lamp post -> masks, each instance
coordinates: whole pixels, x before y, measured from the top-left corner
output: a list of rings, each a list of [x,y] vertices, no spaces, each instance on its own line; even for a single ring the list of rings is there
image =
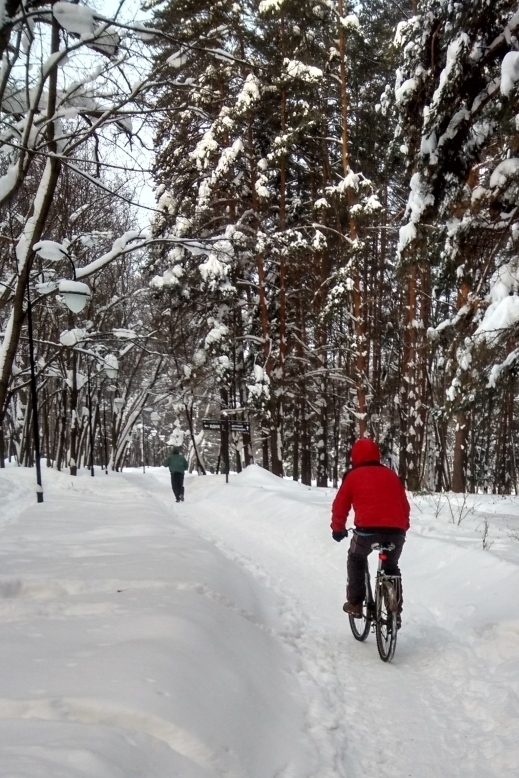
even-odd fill
[[[114,397],[113,402],[112,400],[113,413],[111,425],[112,447],[112,467],[118,471],[119,467],[118,460],[116,459],[117,455],[117,450],[116,443],[120,431],[121,431],[123,419],[121,415],[126,401],[121,397]],[[126,447],[126,457],[128,450]]]
[[[107,399],[103,398],[103,420],[104,442],[104,447],[105,469],[105,474],[108,475],[108,448],[107,437],[106,414],[106,400]]]
[[[142,461],[143,473],[145,473],[145,451],[144,447],[145,443],[144,428],[144,409],[141,415],[141,439],[142,457]]]
[[[116,356],[112,354],[108,354],[103,357],[104,370],[108,378],[112,380],[117,379],[118,373],[118,361]],[[106,417],[106,401],[103,399],[103,415],[104,437],[105,472],[108,476],[108,451],[107,440]],[[114,407],[115,405],[115,399],[114,401]]]
[[[87,381],[88,407],[89,433],[90,447],[89,467],[91,476],[94,477],[95,474],[93,461],[94,457],[94,443],[93,436],[92,413],[92,399],[91,395],[90,372],[90,365],[88,366]]]
[[[35,456],[36,475],[37,485],[36,490],[38,503],[43,503],[44,497],[42,482],[40,456],[39,423],[38,416],[37,393],[36,376],[34,356],[33,326],[32,315],[32,306],[30,294],[29,279],[27,285],[27,305],[29,345],[30,373],[31,377],[30,382],[33,419],[34,452]]]
[[[156,467],[156,438],[158,434],[157,429],[159,423],[161,419],[160,415],[155,411],[153,411],[150,416],[151,422],[154,428],[153,447],[153,466]]]

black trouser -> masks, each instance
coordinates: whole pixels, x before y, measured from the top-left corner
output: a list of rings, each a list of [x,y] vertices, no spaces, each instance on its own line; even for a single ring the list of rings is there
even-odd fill
[[[372,544],[381,543],[385,545],[394,544],[394,550],[387,552],[387,557],[382,564],[382,568],[387,575],[401,575],[398,563],[405,541],[405,531],[374,531],[364,535],[354,533],[348,553],[347,570],[348,576],[347,599],[350,603],[357,604],[364,600],[365,592],[365,571],[368,557],[372,550]]]
[[[184,494],[184,472],[171,472],[171,481],[172,487],[176,500],[179,501]]]

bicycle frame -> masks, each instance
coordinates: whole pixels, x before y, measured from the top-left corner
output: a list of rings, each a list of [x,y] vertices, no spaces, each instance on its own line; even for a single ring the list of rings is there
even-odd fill
[[[378,564],[375,582],[375,596],[373,596],[373,590],[371,584],[371,578],[369,570],[368,560],[366,558],[366,603],[369,614],[372,618],[371,631],[374,632],[376,627],[375,620],[377,596],[380,597],[380,592],[383,580],[390,583],[393,596],[391,603],[391,610],[397,610],[400,597],[400,591],[401,587],[400,580],[400,576],[392,575],[387,575],[382,568],[382,563],[387,559],[387,555],[380,549],[378,556]],[[392,551],[391,546],[386,549]]]
[[[393,544],[383,545],[374,543],[371,548],[378,551],[378,565],[374,590],[374,595],[371,583],[368,560],[366,558],[364,612],[361,624],[357,624],[356,617],[350,615],[350,626],[356,640],[364,641],[368,635],[370,630],[376,634],[377,647],[381,660],[388,663],[393,658],[396,645],[398,626],[398,612],[401,594],[401,577],[388,575],[383,571],[383,564],[387,557],[387,553],[395,548]]]
[[[388,575],[383,571],[382,566],[383,562],[387,559],[386,551],[390,551],[394,549],[394,545],[390,544],[389,546],[381,548],[379,546],[377,574],[376,578],[377,582],[377,590],[379,595],[383,580],[391,583],[391,593],[392,595],[390,605],[391,611],[397,611],[400,599],[401,591],[401,576],[394,576]],[[372,548],[376,550],[378,544],[373,544]]]

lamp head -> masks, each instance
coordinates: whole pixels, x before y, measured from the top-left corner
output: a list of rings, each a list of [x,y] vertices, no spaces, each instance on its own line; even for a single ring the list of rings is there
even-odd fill
[[[122,409],[124,405],[124,399],[122,398],[114,398],[113,403],[114,409],[116,414],[118,414]]]
[[[104,370],[106,374],[109,379],[116,379],[118,374],[118,361],[117,357],[113,354],[106,354],[103,359],[103,364]]]
[[[91,293],[90,289],[85,283],[77,281],[64,279],[60,281],[59,288],[59,292],[63,295],[65,303],[70,310],[74,313],[78,313],[82,311],[87,303]]]

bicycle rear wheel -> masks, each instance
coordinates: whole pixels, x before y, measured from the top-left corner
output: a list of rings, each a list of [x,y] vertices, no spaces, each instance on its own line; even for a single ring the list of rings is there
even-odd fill
[[[383,662],[390,662],[393,658],[395,651],[397,639],[397,615],[398,599],[395,588],[390,580],[381,579],[377,581],[376,597],[376,638],[378,653]]]
[[[365,641],[370,631],[372,620],[373,611],[372,606],[372,598],[369,577],[369,573],[366,573],[366,596],[363,603],[362,616],[356,618],[350,615],[349,618],[350,628],[355,639],[362,642]]]

